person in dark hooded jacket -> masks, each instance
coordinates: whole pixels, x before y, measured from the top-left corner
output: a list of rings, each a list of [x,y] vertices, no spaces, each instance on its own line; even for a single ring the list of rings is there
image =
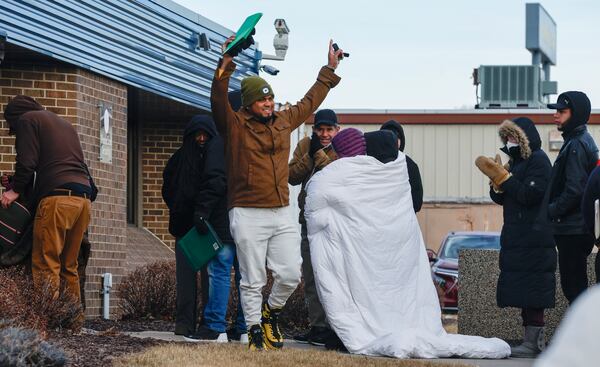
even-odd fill
[[[419,169],[417,164],[406,154],[406,159],[411,190],[411,194],[415,213],[420,211],[423,203],[423,187]],[[390,130],[396,134],[398,141],[398,150],[404,152],[405,144],[405,136],[403,128],[396,120],[389,120],[381,126],[380,130]]]
[[[594,238],[585,225],[581,209],[581,203],[583,194],[589,175],[596,165],[598,158],[598,149],[592,137],[587,130],[586,126],[591,112],[591,103],[584,93],[576,91],[569,91],[559,95],[556,104],[549,104],[547,108],[556,109],[554,120],[562,134],[564,142],[553,166],[549,188],[546,194],[542,217],[545,221],[546,227],[553,231],[559,255],[559,266],[562,290],[569,303],[573,302],[579,294],[586,290],[588,286],[587,267],[587,257],[591,252],[594,245]]]
[[[212,118],[207,115],[198,115],[193,117],[184,130],[182,145],[169,160],[164,170],[162,192],[163,198],[169,209],[169,231],[178,240],[194,227],[201,235],[208,232],[207,222],[211,225],[225,246],[207,265],[208,281],[208,298],[204,310],[203,325],[196,331],[196,314],[197,304],[196,273],[189,265],[176,240],[177,306],[175,334],[184,335],[187,341],[198,341],[202,340],[227,342],[226,328],[227,324],[225,319],[229,297],[230,275],[235,253],[235,247],[230,233],[227,207],[226,178],[223,141],[217,132]]]
[[[525,328],[523,343],[511,349],[511,357],[532,358],[539,354],[543,347],[544,309],[555,307],[555,285],[556,253],[553,236],[547,231],[536,231],[531,229],[537,220],[544,195],[550,178],[551,168],[550,160],[541,148],[541,141],[538,131],[530,119],[522,117],[512,120],[506,120],[499,126],[499,135],[505,146],[500,149],[511,158],[507,167],[503,167],[498,156],[496,161],[486,158],[495,169],[505,172],[502,184],[491,175],[490,197],[496,203],[503,206],[503,215],[504,223],[501,234],[500,271],[497,287],[497,303],[499,307],[516,307],[521,308],[522,321]]]

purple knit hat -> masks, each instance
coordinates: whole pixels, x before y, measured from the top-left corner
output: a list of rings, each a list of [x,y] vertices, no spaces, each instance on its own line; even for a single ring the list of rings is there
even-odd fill
[[[366,142],[362,132],[360,130],[353,128],[347,128],[340,131],[332,140],[332,146],[336,153],[338,158],[351,157],[359,155],[366,155]]]

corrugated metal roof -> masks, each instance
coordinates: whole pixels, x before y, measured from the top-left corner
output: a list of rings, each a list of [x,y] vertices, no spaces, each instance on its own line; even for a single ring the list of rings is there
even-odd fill
[[[210,108],[210,83],[220,55],[220,45],[233,32],[199,15],[168,0],[66,0],[54,1],[16,0],[1,0],[0,5],[0,34],[5,34],[7,42],[35,51],[136,87],[188,104],[206,109]],[[231,81],[231,87],[238,88],[243,77],[257,74],[260,52],[254,46],[236,58],[237,70]],[[210,41],[212,51],[196,49],[195,36],[205,32]]]

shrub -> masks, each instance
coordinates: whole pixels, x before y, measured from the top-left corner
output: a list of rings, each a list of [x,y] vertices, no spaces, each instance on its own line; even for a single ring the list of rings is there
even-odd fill
[[[283,329],[293,330],[295,331],[300,329],[304,330],[309,328],[308,311],[304,297],[304,281],[303,279],[297,288],[287,301],[281,315],[281,321]]]
[[[117,293],[120,299],[120,308],[122,313],[122,317],[126,319],[155,318],[170,320],[174,319],[176,308],[176,274],[174,261],[160,261],[145,266],[139,267],[130,274],[125,276],[117,288]]]
[[[130,274],[123,278],[117,289],[120,300],[120,307],[123,319],[136,319],[157,318],[165,320],[174,320],[176,311],[176,274],[174,261],[162,261],[140,267]],[[282,327],[294,330],[308,328],[308,316],[304,298],[303,281],[288,300],[281,316]],[[238,294],[232,271],[228,310],[226,318],[229,324],[234,324],[238,300]],[[199,279],[197,283],[198,291],[198,317],[202,319],[202,293],[201,282]],[[267,284],[263,290],[263,298],[269,294],[273,283],[273,279],[269,270]]]
[[[37,330],[42,336],[46,335],[48,329],[64,328],[76,331],[80,329],[82,321],[81,306],[74,298],[61,291],[58,299],[47,282],[37,293],[33,288],[32,280],[25,268],[19,267],[12,267],[0,270],[0,319],[5,320],[4,326],[11,326]]]
[[[58,298],[55,298],[55,295],[49,283],[45,283],[38,292],[32,293],[32,307],[35,308],[37,314],[44,315],[48,329],[66,329],[74,331],[80,330],[83,325],[84,318],[83,309],[79,301],[70,294],[60,292]]]
[[[62,349],[56,347],[42,340],[37,331],[11,327],[0,330],[0,366],[12,367],[33,366],[64,366],[66,362],[66,357]]]
[[[46,335],[47,325],[44,316],[39,314],[30,304],[32,296],[32,283],[29,277],[26,276],[25,272],[22,268],[14,267],[0,270],[0,319],[5,320],[4,326],[18,326],[38,330],[42,335]]]
[[[280,318],[281,327],[287,330],[294,331],[301,329],[305,329],[309,328],[308,313],[304,297],[304,282],[303,279],[297,288],[287,301]],[[238,294],[234,279],[233,272],[232,277],[227,317],[228,323],[232,325],[235,321],[235,313],[237,309]],[[263,290],[263,299],[266,300],[271,291],[273,283],[273,278],[270,271],[267,272],[268,278],[267,283]]]

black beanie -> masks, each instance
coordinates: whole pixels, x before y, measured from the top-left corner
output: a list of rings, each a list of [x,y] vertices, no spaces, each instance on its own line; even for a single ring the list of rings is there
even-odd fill
[[[404,151],[405,145],[405,135],[402,126],[397,121],[393,120],[390,120],[386,122],[381,126],[380,130],[389,130],[396,134],[397,138],[400,139],[400,144],[399,149],[400,151]]]

